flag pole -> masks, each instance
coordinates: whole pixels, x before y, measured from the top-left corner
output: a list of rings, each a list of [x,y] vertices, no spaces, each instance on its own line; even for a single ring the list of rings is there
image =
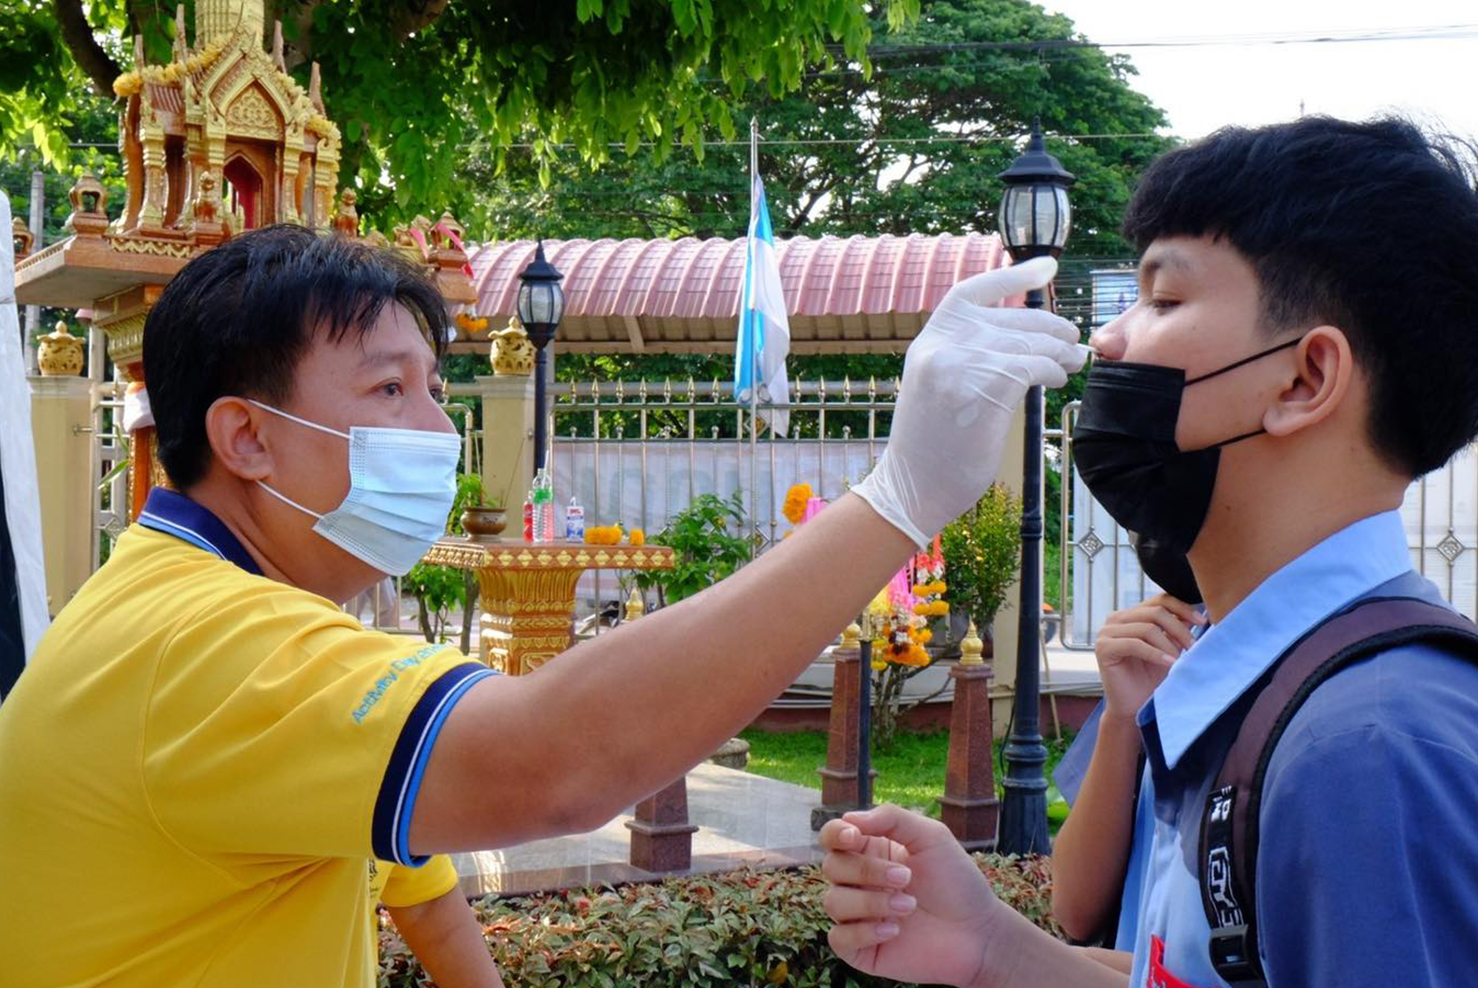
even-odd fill
[[[758,420],[757,415],[759,376],[756,326],[751,321],[751,330],[749,334],[750,392],[750,486],[751,544],[752,558],[758,554],[758,507],[757,454]],[[755,252],[754,247],[754,215],[756,206],[754,188],[758,175],[758,127],[757,116],[752,116],[750,134],[751,215],[746,233],[748,266],[748,296],[745,301],[752,314],[754,307]]]

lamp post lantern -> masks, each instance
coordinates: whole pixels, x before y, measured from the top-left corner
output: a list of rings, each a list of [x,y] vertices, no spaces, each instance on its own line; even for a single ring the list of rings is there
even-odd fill
[[[535,435],[534,468],[536,472],[545,467],[548,441],[547,376],[547,347],[554,337],[564,312],[564,294],[560,286],[563,276],[545,257],[541,239],[537,244],[535,257],[519,276],[520,282],[516,305],[518,316],[536,350],[535,371]]]
[[[1012,725],[1004,753],[1007,763],[997,850],[1006,854],[1047,853],[1050,849],[1047,825],[1045,763],[1047,754],[1039,728],[1041,628],[1041,582],[1043,411],[1042,387],[1029,388],[1025,404],[1025,421],[1018,647]],[[1045,150],[1039,119],[1034,126],[1025,152],[998,176],[1006,183],[999,214],[999,231],[1014,262],[1042,256],[1058,257],[1065,245],[1070,227],[1071,209],[1067,191],[1076,178]],[[1026,306],[1039,309],[1045,304],[1042,290],[1032,290],[1026,297]]]

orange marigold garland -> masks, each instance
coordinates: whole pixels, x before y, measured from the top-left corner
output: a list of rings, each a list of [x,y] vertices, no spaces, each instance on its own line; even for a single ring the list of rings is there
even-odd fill
[[[810,484],[802,482],[794,485],[787,491],[782,510],[785,517],[794,525],[798,525],[803,521],[809,501],[815,496]]]
[[[930,553],[921,553],[895,577],[868,609],[881,633],[874,641],[873,669],[882,670],[888,663],[919,668],[928,665],[932,659],[924,647],[933,639],[927,625],[929,617],[948,614],[948,606],[941,597],[948,587],[943,580],[945,568],[940,539],[936,536]]]

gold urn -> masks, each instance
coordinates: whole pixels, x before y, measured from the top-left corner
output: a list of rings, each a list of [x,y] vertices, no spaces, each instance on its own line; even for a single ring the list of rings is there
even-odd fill
[[[39,347],[37,357],[40,373],[44,376],[76,376],[82,372],[84,365],[84,342],[81,338],[71,335],[63,323],[58,323],[55,331],[39,338]]]
[[[531,374],[535,365],[536,351],[519,319],[515,315],[510,320],[507,328],[492,335],[491,361],[495,375],[504,376],[510,375],[527,376]]]

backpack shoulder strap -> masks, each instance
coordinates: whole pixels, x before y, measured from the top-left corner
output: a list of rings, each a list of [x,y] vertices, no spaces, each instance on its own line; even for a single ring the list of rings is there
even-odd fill
[[[1316,626],[1284,654],[1250,708],[1210,790],[1201,823],[1199,866],[1203,906],[1212,931],[1209,946],[1213,968],[1234,988],[1262,988],[1266,983],[1258,948],[1255,915],[1255,889],[1260,800],[1267,768],[1279,739],[1310,694],[1333,674],[1380,651],[1418,642],[1440,647],[1478,664],[1478,625],[1447,608],[1409,597],[1370,598]]]

